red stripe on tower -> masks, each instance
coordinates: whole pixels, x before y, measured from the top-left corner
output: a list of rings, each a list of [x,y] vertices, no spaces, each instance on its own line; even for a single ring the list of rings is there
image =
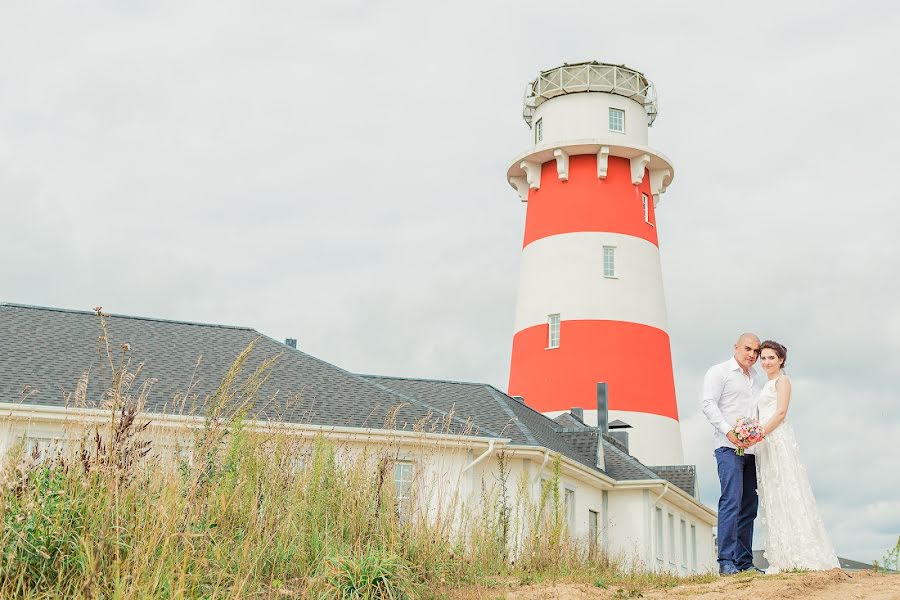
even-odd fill
[[[547,325],[537,325],[517,332],[514,339],[512,363],[518,366],[510,379],[510,391],[518,390],[533,408],[542,412],[566,410],[572,406],[561,407],[559,399],[588,398],[592,403],[582,408],[596,409],[596,382],[609,382],[609,410],[638,411],[678,420],[668,335],[660,329],[628,322],[592,320],[567,320],[561,322],[559,351],[545,352],[548,336]],[[647,378],[648,369],[654,372],[655,377]]]
[[[528,196],[528,205],[523,247],[540,238],[558,234],[587,231],[620,233],[645,239],[658,246],[656,229],[652,225],[655,221],[654,208],[649,201],[647,220],[644,219],[642,198],[651,196],[649,178],[645,176],[639,185],[631,183],[629,160],[618,157],[608,157],[607,177],[601,179],[596,176],[596,157],[589,155],[570,156],[568,180],[558,179],[554,162],[547,162],[542,165],[541,189],[532,189]]]
[[[647,464],[678,464],[683,458],[660,264],[655,206],[675,172],[668,158],[647,146],[647,132],[657,113],[653,86],[642,74],[626,67],[599,63],[584,63],[547,70],[531,83],[525,102],[525,117],[534,132],[533,145],[512,164],[507,177],[527,207],[508,393],[523,397],[528,405],[552,417],[575,406],[585,409],[585,419],[597,419],[597,383],[608,384],[609,419],[620,419],[632,425],[631,452]]]

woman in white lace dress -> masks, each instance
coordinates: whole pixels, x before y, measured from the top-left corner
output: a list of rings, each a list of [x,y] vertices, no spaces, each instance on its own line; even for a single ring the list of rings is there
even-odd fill
[[[840,566],[820,516],[805,468],[800,459],[799,450],[792,425],[785,420],[791,398],[791,382],[783,372],[787,352],[785,347],[775,341],[765,341],[760,346],[760,364],[769,378],[757,400],[760,421],[764,431],[764,439],[756,447],[756,464],[759,496],[767,527],[767,546],[764,554],[769,563],[769,573],[792,569],[825,570]]]

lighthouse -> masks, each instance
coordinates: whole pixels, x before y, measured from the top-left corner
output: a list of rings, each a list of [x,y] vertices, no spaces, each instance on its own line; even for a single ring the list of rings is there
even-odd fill
[[[526,207],[526,213],[509,382],[509,395],[521,396],[526,404],[552,418],[576,406],[583,409],[585,423],[605,428],[615,420],[629,425],[629,451],[647,465],[673,465],[683,461],[660,259],[656,211],[661,195],[675,176],[671,160],[648,145],[648,130],[658,114],[655,87],[642,73],[622,65],[588,62],[560,66],[540,73],[526,88],[523,117],[532,132],[529,147],[511,163],[506,177]]]

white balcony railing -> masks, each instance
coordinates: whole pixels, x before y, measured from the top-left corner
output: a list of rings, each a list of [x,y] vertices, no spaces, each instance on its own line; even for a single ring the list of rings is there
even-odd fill
[[[530,127],[535,110],[544,101],[562,95],[583,92],[604,92],[619,95],[635,100],[643,106],[648,116],[648,125],[652,125],[657,115],[657,98],[654,86],[642,73],[621,65],[614,65],[596,62],[587,62],[570,65],[566,64],[540,73],[538,77],[527,85],[524,100],[523,118]]]

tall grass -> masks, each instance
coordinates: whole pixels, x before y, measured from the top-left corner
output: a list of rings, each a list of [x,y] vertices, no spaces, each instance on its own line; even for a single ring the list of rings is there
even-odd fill
[[[569,537],[559,496],[559,461],[554,464],[539,498],[532,500],[527,479],[510,483],[507,457],[500,453],[497,481],[482,482],[480,499],[468,506],[453,495],[436,499],[428,481],[410,488],[410,497],[399,503],[392,470],[401,450],[393,445],[364,446],[334,443],[325,437],[299,438],[274,425],[268,428],[248,428],[246,416],[271,368],[271,360],[248,373],[252,343],[237,359],[207,402],[205,423],[184,443],[188,452],[173,456],[154,446],[142,408],[147,389],[132,389],[136,379],[124,346],[120,357],[108,360],[113,374],[105,399],[109,422],[83,431],[77,446],[62,454],[22,456],[21,442],[7,456],[0,479],[0,597],[49,598],[429,598],[455,586],[493,581],[498,577],[516,577],[526,581],[572,573],[587,579],[634,581]],[[101,315],[106,352],[113,356]],[[419,455],[426,461],[429,450],[423,447]]]

